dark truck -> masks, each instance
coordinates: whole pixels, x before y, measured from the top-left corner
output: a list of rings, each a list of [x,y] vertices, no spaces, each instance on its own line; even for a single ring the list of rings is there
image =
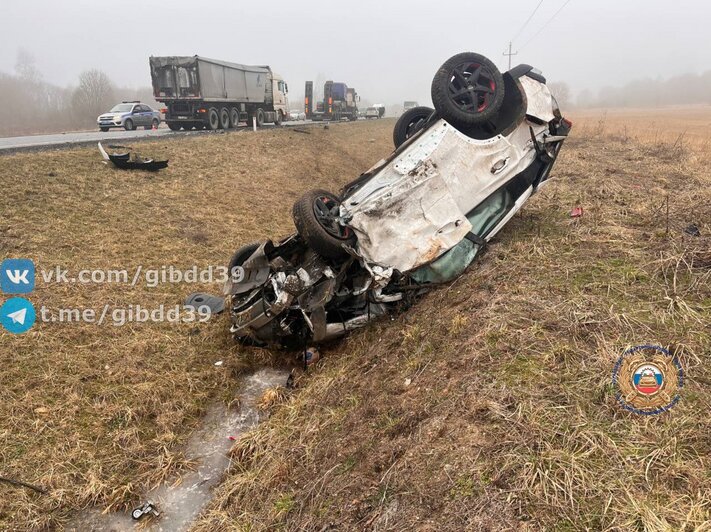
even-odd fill
[[[354,88],[349,88],[345,83],[328,81],[324,85],[324,97],[322,101],[316,102],[316,106],[314,109],[313,86],[313,81],[307,81],[305,88],[305,110],[307,119],[318,121],[326,120],[339,121],[346,118],[352,121],[357,120],[358,116],[358,112],[357,103],[360,99]]]
[[[195,56],[149,57],[154,96],[155,100],[166,105],[165,120],[170,129],[176,131],[180,129],[225,129],[237,127],[239,122],[252,123],[252,118],[256,119],[257,127],[268,121],[279,125],[288,115],[288,88],[283,79],[266,66],[248,66]]]

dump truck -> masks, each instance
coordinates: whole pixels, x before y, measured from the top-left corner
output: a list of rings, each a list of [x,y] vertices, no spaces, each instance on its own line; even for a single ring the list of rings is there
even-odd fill
[[[255,119],[258,127],[267,122],[279,125],[288,115],[288,87],[284,80],[267,66],[249,66],[196,56],[184,56],[150,57],[149,61],[155,101],[165,104],[165,121],[171,130],[188,129],[227,129],[237,127],[240,122],[251,123]]]
[[[343,119],[347,119],[353,121],[358,119],[358,112],[357,103],[360,99],[354,88],[349,88],[346,83],[336,82],[329,80],[324,85],[323,100],[314,104],[313,91],[313,81],[307,81],[305,87],[305,110],[307,118],[316,121],[326,120],[339,121]]]

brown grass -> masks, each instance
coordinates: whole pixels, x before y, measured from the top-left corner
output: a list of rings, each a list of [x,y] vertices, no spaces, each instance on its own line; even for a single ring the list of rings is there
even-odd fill
[[[707,530],[711,514],[709,324],[711,320],[711,179],[701,159],[707,155],[689,147],[660,150],[642,141],[577,127],[555,170],[558,179],[531,200],[464,277],[430,294],[405,314],[381,321],[327,348],[293,393],[262,398],[272,416],[233,447],[233,467],[196,530],[364,530]],[[4,399],[0,406],[0,473],[51,488],[47,497],[0,484],[0,528],[40,528],[56,526],[72,510],[92,504],[114,508],[125,507],[158,480],[189,466],[180,454],[181,445],[210,399],[232,400],[234,377],[249,364],[274,362],[270,352],[243,350],[232,344],[223,318],[206,325],[138,325],[122,327],[42,324],[23,337],[0,336]],[[2,255],[35,257],[42,267],[60,264],[69,268],[224,264],[234,247],[259,238],[283,236],[291,231],[290,204],[302,190],[316,187],[336,189],[390,150],[391,120],[338,126],[309,135],[280,131],[209,136],[152,144],[171,158],[171,168],[156,175],[114,172],[100,164],[94,149],[0,158],[1,208],[0,244]],[[615,402],[609,381],[613,363],[625,347],[648,342],[669,346],[680,358],[688,376],[681,401],[670,413],[647,419],[623,412]],[[32,302],[51,307],[175,303],[196,287],[50,286],[40,284]],[[690,222],[702,229],[700,239],[682,233]],[[586,211],[581,219],[569,219],[569,210],[578,203]]]
[[[151,486],[188,466],[179,450],[208,403],[216,398],[228,402],[234,398],[235,376],[251,365],[272,362],[269,352],[243,350],[230,339],[227,320],[223,316],[208,324],[129,324],[119,328],[112,325],[42,323],[21,337],[0,332],[1,389],[0,414],[0,474],[48,487],[46,496],[0,482],[0,529],[40,529],[56,527],[73,510],[92,505],[113,509],[130,507]],[[83,269],[113,269],[158,268],[172,264],[178,268],[225,266],[235,248],[257,239],[283,236],[293,231],[289,210],[300,193],[314,187],[333,188],[352,179],[389,150],[390,124],[363,123],[314,129],[309,136],[285,130],[214,135],[139,144],[140,151],[169,156],[170,168],[157,174],[122,172],[103,165],[96,147],[0,157],[0,257],[28,257],[46,271],[59,265],[74,274]],[[119,308],[137,304],[147,308],[180,304],[188,293],[204,289],[219,294],[220,285],[163,284],[157,287],[118,285],[43,284],[39,273],[37,290],[29,297],[36,308]],[[218,359],[226,362],[221,368],[213,365]]]
[[[708,162],[711,157],[711,105],[699,105],[697,106],[683,106],[654,109],[644,108],[576,109],[568,114],[575,124],[576,134],[582,137],[606,135],[625,141],[632,140],[655,148],[660,151],[670,151],[674,153],[681,151],[700,157]]]
[[[428,530],[708,530],[711,513],[709,354],[711,350],[711,272],[708,261],[711,227],[711,179],[695,154],[672,157],[633,141],[580,135],[569,141],[556,168],[557,180],[533,199],[467,275],[431,294],[405,314],[372,326],[329,348],[290,400],[234,448],[235,466],[196,530]],[[664,416],[646,418],[625,412],[617,405],[610,386],[613,363],[626,347],[644,343],[663,344],[679,356],[688,376],[681,403]],[[692,222],[702,228],[702,238],[686,236],[682,230]],[[578,203],[586,209],[582,219],[571,219],[568,213]]]

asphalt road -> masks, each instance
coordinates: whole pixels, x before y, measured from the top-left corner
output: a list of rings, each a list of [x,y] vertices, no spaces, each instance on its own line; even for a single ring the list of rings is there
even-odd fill
[[[174,132],[164,126],[156,130],[143,130],[127,131],[120,129],[113,129],[106,133],[98,131],[74,132],[68,133],[0,138],[0,153],[28,149],[37,149],[59,147],[70,145],[103,142],[115,143],[117,141],[162,137],[167,135],[179,136],[189,134],[210,134],[206,131]],[[310,120],[297,122],[285,122],[284,125],[289,127],[311,124]],[[268,124],[263,128],[276,127]],[[237,129],[248,129],[244,126]]]

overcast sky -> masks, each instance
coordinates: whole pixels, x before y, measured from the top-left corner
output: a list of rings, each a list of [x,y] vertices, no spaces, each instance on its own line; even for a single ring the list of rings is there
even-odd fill
[[[440,63],[461,50],[484,53],[504,69],[507,65],[503,52],[540,0],[357,0],[351,1],[239,0],[120,0],[1,0],[2,28],[0,35],[0,71],[13,72],[18,49],[23,48],[34,55],[45,80],[61,85],[72,85],[82,69],[101,68],[120,86],[150,86],[149,55],[198,55],[247,64],[267,64],[285,77],[294,96],[303,94],[303,81],[319,77],[346,82],[370,101],[391,104],[413,99],[428,104],[431,78]],[[711,2],[700,0],[571,0],[547,27],[543,27],[567,0],[545,0],[514,44],[514,64],[521,61],[539,67],[550,80],[567,81],[575,92],[610,85],[619,85],[636,78],[664,76],[711,69]]]

